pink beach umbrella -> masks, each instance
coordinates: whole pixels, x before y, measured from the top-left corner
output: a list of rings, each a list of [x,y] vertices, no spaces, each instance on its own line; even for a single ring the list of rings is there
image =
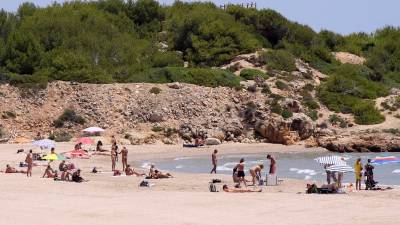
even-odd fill
[[[82,137],[80,138],[75,142],[77,143],[81,143],[87,145],[91,145],[95,143],[95,142],[92,138],[86,137]]]

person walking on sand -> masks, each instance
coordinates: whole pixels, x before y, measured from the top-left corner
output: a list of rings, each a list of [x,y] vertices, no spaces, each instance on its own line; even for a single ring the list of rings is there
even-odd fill
[[[27,164],[27,177],[32,177],[32,173],[33,161],[33,155],[32,150],[30,150],[26,157],[25,161]]]
[[[212,155],[212,163],[213,167],[210,173],[211,174],[214,172],[216,175],[217,163],[217,155],[218,151],[219,150],[215,149]]]
[[[242,181],[247,189],[247,185],[246,182],[244,169],[245,165],[244,162],[244,158],[240,159],[240,162],[236,165],[234,169],[236,169],[238,178],[238,183],[240,187],[240,184]]]
[[[269,174],[275,174],[276,172],[277,167],[276,165],[276,161],[273,156],[272,157],[269,153],[267,156],[267,159],[271,160],[270,161],[270,165]]]
[[[116,161],[116,146],[113,146],[111,150],[111,159],[112,167],[112,171],[115,171]]]
[[[257,185],[256,184],[256,179],[258,183],[261,177],[261,172],[264,167],[264,165],[262,164],[258,164],[260,165],[257,165],[251,168],[249,171],[252,177],[253,186]]]
[[[126,147],[123,147],[120,153],[121,153],[122,161],[123,171],[125,171],[125,170],[127,167],[127,165],[128,151]]]
[[[361,186],[362,174],[363,167],[361,162],[361,158],[358,158],[354,166],[355,170],[356,186],[356,190],[361,190]]]

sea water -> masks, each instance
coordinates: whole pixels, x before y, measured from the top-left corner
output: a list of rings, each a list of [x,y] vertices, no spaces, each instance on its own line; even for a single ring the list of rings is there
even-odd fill
[[[279,178],[291,178],[307,180],[311,182],[324,182],[326,179],[326,173],[322,166],[313,159],[321,156],[336,155],[339,154],[327,153],[304,152],[306,153],[272,153],[277,162],[277,174]],[[188,157],[183,157],[154,162],[146,161],[141,163],[143,168],[148,167],[150,163],[155,163],[157,168],[161,170],[165,170],[173,172],[196,173],[209,173],[211,169],[211,154],[210,156]],[[218,156],[218,162],[217,173],[232,174],[232,170],[242,157],[245,159],[246,167],[247,176],[249,168],[257,164],[264,164],[264,169],[263,174],[267,173],[269,169],[269,160],[265,159],[267,154],[250,154],[242,155],[235,154],[231,155],[226,155]],[[375,180],[380,184],[391,185],[400,185],[400,163],[395,164],[375,165],[374,176]],[[372,159],[378,156],[393,156],[400,157],[400,153],[351,153],[339,155],[346,158],[347,164],[353,167],[357,158],[361,158],[364,166],[368,159]],[[355,183],[355,177],[354,173],[346,173],[344,176],[344,183]]]

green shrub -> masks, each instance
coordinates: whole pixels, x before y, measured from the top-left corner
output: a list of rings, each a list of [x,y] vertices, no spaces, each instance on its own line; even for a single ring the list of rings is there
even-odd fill
[[[161,93],[162,90],[160,88],[156,87],[152,87],[149,91],[149,93],[156,94],[156,95]]]
[[[164,131],[164,128],[159,126],[153,126],[152,129],[153,132],[159,132]]]
[[[240,78],[230,72],[226,70],[215,69],[197,68],[166,67],[162,68],[151,69],[147,71],[137,74],[130,76],[127,80],[127,82],[131,82],[138,83],[142,82],[151,83],[170,83],[177,82],[194,84],[202,86],[214,87],[223,86],[240,88]]]
[[[315,110],[315,109],[319,109],[320,107],[320,105],[314,100],[307,100],[303,101],[303,104],[310,109]]]
[[[0,127],[0,138],[3,138],[6,134],[6,132],[5,132],[3,127],[1,125]]]
[[[266,84],[265,83],[262,87],[261,93],[262,91],[262,93],[267,95],[272,93],[271,92],[271,91],[268,85]]]
[[[348,127],[347,126],[347,122],[341,117],[336,114],[333,114],[329,116],[329,122],[333,125],[338,125],[342,128]]]
[[[316,110],[312,110],[308,112],[307,115],[314,121],[316,121],[318,118],[318,112]]]
[[[270,104],[270,109],[272,113],[277,113],[275,114],[281,115],[283,111],[281,106],[280,105],[277,101],[273,101],[271,105]]]
[[[15,112],[9,111],[4,111],[2,115],[2,117],[3,119],[16,118],[16,116]]]
[[[255,69],[244,69],[240,72],[240,76],[245,79],[248,80],[252,80],[256,77],[259,77],[264,79],[268,79],[268,75],[262,71]]]
[[[156,67],[182,67],[184,63],[182,59],[177,53],[173,52],[158,52],[154,54],[153,59],[153,66]]]
[[[379,111],[372,102],[364,102],[361,104],[356,105],[352,108],[355,118],[355,122],[358,124],[364,125],[377,124],[384,122],[385,119],[383,115],[381,115]]]
[[[288,84],[280,80],[278,80],[275,82],[275,86],[276,85],[278,89],[283,90],[288,90],[289,88]]]
[[[86,121],[85,120],[82,116],[76,114],[76,112],[72,109],[65,109],[63,113],[58,119],[54,120],[53,124],[56,128],[60,128],[64,126],[65,122],[71,122],[71,123],[83,125]]]
[[[281,115],[283,118],[288,119],[286,118],[291,118],[293,115],[294,114],[290,111],[286,109],[283,109]]]
[[[286,71],[289,72],[296,71],[297,69],[295,63],[295,59],[293,55],[287,51],[285,50],[270,50],[272,51],[267,51],[263,53],[262,52],[262,57],[265,61],[268,68],[276,70]]]
[[[48,138],[51,139],[57,142],[68,142],[72,139],[72,135],[69,133],[65,131],[60,131],[62,132],[55,133],[50,137]]]

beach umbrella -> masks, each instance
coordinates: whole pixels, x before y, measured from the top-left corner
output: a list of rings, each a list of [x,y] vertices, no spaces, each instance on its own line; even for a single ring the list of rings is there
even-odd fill
[[[320,157],[313,159],[316,161],[320,164],[323,165],[331,166],[332,165],[346,165],[346,162],[344,161],[344,157],[336,156],[323,156],[325,157]]]
[[[49,139],[43,139],[41,140],[40,140],[32,142],[33,145],[41,148],[54,148],[55,146],[55,142]]]
[[[80,143],[88,145],[94,144],[95,142],[92,138],[86,137],[83,137],[79,138],[76,142],[76,143]]]
[[[393,156],[383,157],[379,157],[379,156],[377,157],[371,161],[372,164],[381,165],[395,163],[400,163],[400,158]]]
[[[65,157],[59,154],[51,153],[52,154],[47,154],[47,155],[42,157],[43,160],[51,161],[64,160],[65,160]]]
[[[354,172],[354,169],[351,167],[347,165],[333,165],[326,168],[326,170],[333,172],[344,172],[342,173],[350,172]]]
[[[75,150],[68,152],[64,154],[66,157],[71,158],[81,158],[88,159],[89,157],[88,153],[82,150]]]
[[[84,128],[83,132],[91,133],[104,132],[105,130],[99,127],[90,127],[85,129]]]

